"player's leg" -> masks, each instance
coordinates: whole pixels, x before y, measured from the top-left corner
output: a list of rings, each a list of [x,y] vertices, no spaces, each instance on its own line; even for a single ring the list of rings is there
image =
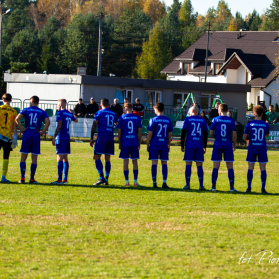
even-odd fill
[[[129,186],[129,159],[124,159],[123,162],[123,169],[125,180],[126,182],[124,186]]]
[[[30,170],[31,174],[29,183],[31,184],[35,184],[39,183],[35,180],[35,175],[37,167],[37,165],[38,155],[34,154],[32,154],[31,157],[32,161]]]
[[[267,194],[266,190],[265,189],[267,176],[266,169],[266,163],[261,163],[259,164],[260,166],[261,174],[261,178],[262,186],[261,191],[263,194]]]
[[[0,141],[2,142],[3,152],[3,160],[2,177],[1,182],[5,183],[9,183],[10,182],[6,177],[8,171],[9,159],[11,148],[11,143],[9,142]]]
[[[211,160],[213,161],[212,181],[212,186],[211,191],[216,191],[216,185],[218,177],[218,171],[220,167],[220,162],[221,164],[223,151],[222,147],[214,145],[213,148],[212,156]]]
[[[105,184],[106,182],[104,176],[103,169],[103,165],[101,159],[101,154],[94,154],[93,160],[94,158],[96,168],[99,175],[99,180],[94,184],[92,185],[98,185]]]
[[[21,156],[20,166],[21,174],[21,178],[19,182],[20,184],[25,183],[25,179],[26,165],[26,160],[28,156],[32,149],[32,140],[28,135],[24,133],[23,135],[21,149],[20,148]]]
[[[203,185],[204,175],[203,166],[203,162],[196,162],[197,169],[197,173],[199,180],[199,190],[206,190]]]
[[[163,181],[162,188],[169,188],[169,186],[167,186],[167,182],[168,172],[167,160],[161,160],[162,167],[162,171]]]
[[[68,154],[65,154],[63,160],[63,167],[64,177],[62,183],[64,184],[68,184],[68,179],[69,165],[68,158]]]
[[[111,169],[111,164],[110,159],[111,155],[105,154],[105,179],[108,185],[108,181]]]
[[[136,159],[132,160],[133,166],[133,168],[134,182],[134,186],[140,186],[137,180],[138,178],[138,161],[139,160]]]
[[[21,172],[21,178],[19,182],[20,184],[25,183],[25,179],[26,165],[26,160],[28,156],[28,154],[22,153],[21,154],[20,168]]]
[[[253,178],[253,172],[255,164],[254,162],[248,162],[247,180],[248,188],[246,189],[246,193],[250,193],[251,191],[251,186]]]
[[[235,192],[237,191],[234,187],[234,177],[235,179],[234,175],[233,162],[226,162],[227,167],[228,171],[228,177],[230,185],[230,190],[231,192]]]
[[[152,164],[151,171],[153,183],[153,188],[157,188],[157,172],[158,160],[152,160]]]
[[[29,183],[32,184],[34,184],[39,183],[34,179],[37,167],[38,154],[39,156],[40,154],[40,136],[39,134],[37,135],[32,137],[31,140],[32,141],[31,148],[31,153],[32,153],[31,157],[32,161],[31,166],[31,175]]]
[[[57,165],[58,175],[58,179],[55,181],[50,184],[62,184],[62,180],[63,168],[63,161],[64,155],[60,154],[57,154]]]
[[[185,190],[190,190],[190,185],[191,173],[192,165],[192,161],[186,161],[185,175],[186,185],[186,186],[182,188]]]

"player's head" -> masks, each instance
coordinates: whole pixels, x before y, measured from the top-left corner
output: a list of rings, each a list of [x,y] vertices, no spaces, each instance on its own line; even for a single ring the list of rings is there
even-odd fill
[[[269,107],[269,111],[272,112],[273,112],[274,108],[273,105],[270,105]]]
[[[163,113],[164,109],[164,104],[159,102],[157,102],[154,107],[155,114],[158,114]]]
[[[260,117],[264,114],[264,110],[262,106],[260,105],[258,105],[253,108],[254,116]]]
[[[224,103],[222,104],[220,104],[218,108],[218,110],[219,114],[224,113],[222,114],[227,114],[228,110],[228,105]]]
[[[199,115],[199,107],[196,105],[195,104],[192,108],[192,113],[190,114],[196,116]]]
[[[124,103],[130,103],[129,99],[128,98],[124,98]]]
[[[58,110],[62,109],[66,109],[67,102],[66,99],[59,99],[58,102]]]
[[[105,98],[101,100],[101,106],[104,108],[108,108],[109,106],[109,100]]]
[[[81,97],[79,100],[79,104],[82,104],[83,103],[83,99]]]
[[[217,101],[215,104],[215,108],[217,108],[218,110],[218,108],[220,104],[221,103]]]
[[[4,103],[8,103],[9,104],[10,103],[12,99],[12,95],[8,93],[5,93],[2,97],[2,99]]]
[[[30,99],[30,105],[33,106],[38,106],[39,102],[39,97],[37,96],[32,96]]]
[[[228,111],[227,116],[230,116],[228,117],[233,118],[232,112],[230,111]]]
[[[132,111],[133,107],[131,103],[127,103],[124,105],[124,109],[126,113],[132,113]]]

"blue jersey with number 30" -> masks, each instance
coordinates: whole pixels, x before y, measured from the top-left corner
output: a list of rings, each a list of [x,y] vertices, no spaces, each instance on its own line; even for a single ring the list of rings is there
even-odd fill
[[[70,123],[75,120],[75,118],[73,114],[67,110],[59,110],[61,111],[57,111],[56,120],[56,126],[60,120],[61,122],[62,120],[62,126],[60,131],[56,138],[56,140],[70,140],[70,136],[69,127]]]
[[[150,145],[150,148],[154,148],[158,150],[161,150],[165,148],[168,148],[168,133],[173,131],[173,126],[171,121],[168,117],[164,116],[157,116],[153,118],[151,118],[149,123],[148,130],[153,132],[153,134]]]
[[[107,108],[100,110],[95,114],[94,120],[97,120],[98,122],[98,136],[104,135],[109,136],[112,138],[113,138],[114,123],[118,122],[117,121],[117,117],[115,113],[109,109]]]
[[[231,146],[232,146],[232,132],[237,130],[236,129],[235,120],[227,116],[220,116],[213,118],[212,123],[210,130],[215,130],[215,140],[214,145]]]
[[[44,121],[44,119],[48,118],[48,117],[47,113],[43,110],[35,106],[31,106],[22,110],[20,113],[21,114],[25,117],[25,125],[26,131],[23,133],[32,135],[33,134],[37,134],[40,129],[42,124]]]
[[[123,115],[119,117],[118,121],[117,128],[121,129],[121,146],[124,147],[130,147],[137,146],[139,145],[138,138],[138,129],[142,127],[141,121],[140,117],[133,114],[123,114]]]
[[[244,133],[249,135],[249,145],[248,149],[252,152],[257,154],[261,153],[265,153],[267,152],[266,145],[266,140],[265,138],[268,133],[269,135],[269,124],[261,120],[254,120],[250,122],[249,122],[246,127]]]

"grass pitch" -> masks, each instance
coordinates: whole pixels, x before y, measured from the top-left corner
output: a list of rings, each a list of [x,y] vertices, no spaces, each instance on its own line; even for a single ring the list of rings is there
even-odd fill
[[[42,142],[42,156],[40,154],[36,178],[41,185],[0,184],[0,278],[274,278],[278,277],[279,268],[278,227],[278,151],[268,151],[269,162],[267,166],[267,190],[270,195],[259,195],[261,186],[259,166],[255,171],[251,194],[245,194],[247,165],[245,161],[247,150],[236,150],[235,155],[235,187],[240,193],[230,193],[226,169],[223,162],[220,170],[217,185],[217,193],[198,191],[198,179],[196,173],[196,166],[192,168],[191,192],[180,190],[185,184],[183,154],[178,147],[171,147],[168,183],[170,190],[152,189],[151,172],[145,145],[142,145],[141,156],[139,163],[139,181],[142,187],[123,187],[124,179],[122,168],[122,160],[118,158],[119,151],[116,145],[116,154],[112,159],[112,169],[108,186],[91,186],[99,178],[92,160],[93,151],[88,143],[72,143],[72,154],[70,158],[69,185],[54,186],[49,183],[57,179],[57,169],[55,149],[50,142]],[[19,161],[20,155],[19,148],[11,154],[8,178],[16,183],[20,179]],[[212,165],[210,160],[212,149],[208,148],[205,158],[205,187],[210,190]],[[162,183],[161,166],[158,166],[158,186]],[[134,175],[130,169],[130,182]],[[265,250],[270,251],[261,259]],[[26,167],[30,169],[30,157]],[[29,180],[29,171],[25,180]]]

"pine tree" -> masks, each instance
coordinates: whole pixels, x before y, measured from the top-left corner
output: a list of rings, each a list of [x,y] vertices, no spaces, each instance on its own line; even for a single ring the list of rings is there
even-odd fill
[[[274,110],[277,112],[279,112],[279,108],[277,102],[275,104]]]
[[[273,0],[272,5],[271,3],[269,10],[268,8],[265,14],[265,20],[263,23],[263,24],[262,30],[279,30],[279,0]]]
[[[184,0],[184,1],[181,7],[179,15],[179,21],[182,27],[188,26],[196,22],[197,16],[198,16],[196,12],[196,14],[193,14],[194,9],[192,5],[191,0]]]
[[[248,111],[253,111],[254,105],[255,104],[251,103],[248,109]]]

